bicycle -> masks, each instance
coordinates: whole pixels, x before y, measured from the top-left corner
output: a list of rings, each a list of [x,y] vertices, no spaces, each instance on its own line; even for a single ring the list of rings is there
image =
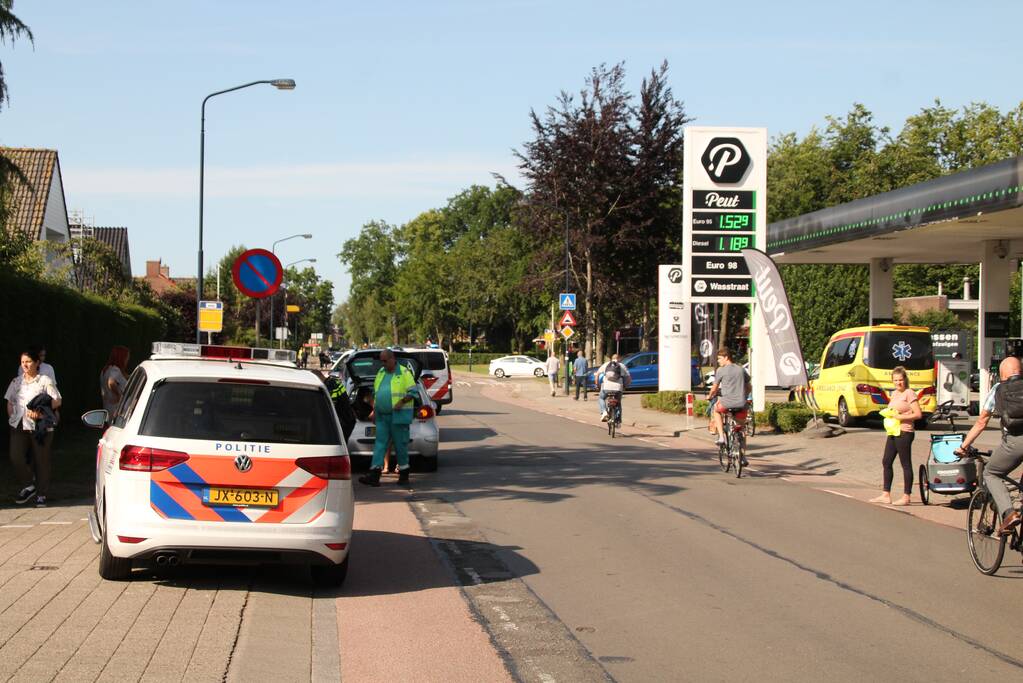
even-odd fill
[[[736,420],[736,415],[746,416],[746,408],[741,409],[729,409],[722,415],[725,441],[719,444],[719,463],[723,471],[727,473],[734,467],[737,478],[741,478],[742,471],[746,464],[745,454],[746,440],[745,425],[739,425]]]
[[[967,543],[976,568],[982,573],[989,576],[995,574],[1002,563],[1006,545],[1023,555],[1023,541],[1019,525],[1013,528],[1010,535],[994,535],[1001,523],[1001,518],[995,507],[982,476],[979,485],[970,498],[967,519]],[[1014,507],[1018,506],[1023,489],[1023,476],[1019,482],[1005,476],[1000,478],[1009,484]],[[990,456],[992,451],[981,452],[969,447],[967,457],[976,457],[984,464]]]
[[[752,400],[747,400],[747,415],[744,428],[747,439],[753,437],[755,434],[756,429],[755,422],[755,414],[753,408]]]
[[[621,400],[622,396],[621,392],[606,392],[606,407],[608,415],[608,431],[612,439],[615,437],[615,433],[621,426],[622,417]]]

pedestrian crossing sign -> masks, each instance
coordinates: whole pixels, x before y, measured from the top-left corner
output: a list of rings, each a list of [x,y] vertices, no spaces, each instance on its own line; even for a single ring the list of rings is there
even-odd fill
[[[560,310],[574,310],[577,308],[576,303],[576,293],[561,293],[559,296],[559,306]]]

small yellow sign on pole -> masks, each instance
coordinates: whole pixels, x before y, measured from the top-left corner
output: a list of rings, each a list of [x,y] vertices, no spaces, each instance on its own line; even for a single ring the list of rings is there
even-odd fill
[[[223,328],[223,303],[219,301],[201,301],[199,311],[199,332],[217,333],[221,332]]]
[[[286,306],[286,311],[289,313],[296,313],[300,312],[301,308],[297,305],[290,304]]]

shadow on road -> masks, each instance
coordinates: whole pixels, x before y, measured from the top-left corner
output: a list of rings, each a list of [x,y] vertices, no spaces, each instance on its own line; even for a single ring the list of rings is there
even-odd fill
[[[481,441],[497,435],[497,432],[492,429],[484,427],[455,427],[443,429],[442,439],[444,443],[462,442]]]

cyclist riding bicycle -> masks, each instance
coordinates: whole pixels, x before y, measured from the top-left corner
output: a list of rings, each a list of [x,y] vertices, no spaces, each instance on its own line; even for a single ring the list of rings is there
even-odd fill
[[[984,481],[1002,521],[996,535],[1010,535],[1013,527],[1020,523],[1020,513],[1013,509],[1008,487],[1003,478],[1023,463],[1023,365],[1019,358],[1009,356],[999,364],[1000,381],[990,390],[977,421],[964,439],[962,445],[956,452],[960,456],[966,455],[967,450],[986,428],[992,415],[996,413],[1000,417],[1002,432],[1001,442],[984,467]]]
[[[619,362],[619,354],[613,354],[610,360],[601,366],[597,372],[596,384],[599,390],[598,401],[598,408],[601,414],[601,421],[605,423],[608,419],[606,400],[607,392],[617,392],[622,393],[631,383],[631,375],[625,365]],[[618,404],[621,411],[622,401]]]
[[[733,362],[732,351],[727,347],[721,347],[717,353],[718,368],[715,372],[713,385],[708,395],[708,399],[713,407],[712,412],[713,426],[717,436],[716,441],[718,445],[725,443],[723,414],[730,410],[736,412],[745,410],[747,406],[747,397],[752,391],[750,377],[743,367]],[[739,427],[745,426],[736,414],[736,421]]]

